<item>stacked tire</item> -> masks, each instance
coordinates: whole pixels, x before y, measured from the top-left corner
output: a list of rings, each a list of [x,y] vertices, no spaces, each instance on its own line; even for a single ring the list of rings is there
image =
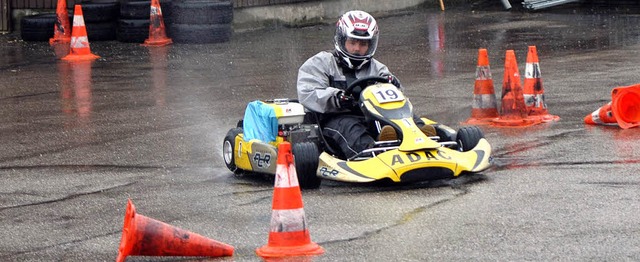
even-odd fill
[[[96,1],[81,3],[82,8],[83,18],[87,32],[88,41],[108,41],[116,39],[116,23],[119,16],[119,2],[116,0],[109,1]],[[72,6],[68,13],[73,16],[74,9]],[[73,20],[71,19],[69,24],[73,25]]]
[[[116,37],[116,29],[115,22],[119,15],[119,3],[115,0],[110,0],[113,2],[87,2],[81,4],[83,13],[83,17],[89,41],[103,41],[114,40]],[[39,14],[30,16],[26,16],[21,19],[21,24],[20,28],[21,34],[21,38],[25,41],[47,41],[54,36],[54,28],[57,17],[56,13],[48,13],[46,14]],[[73,14],[74,10],[72,6],[68,11],[70,26],[73,24]]]
[[[219,43],[229,41],[232,34],[233,6],[231,0],[172,0],[172,16],[168,24],[168,36],[176,43]]]
[[[20,32],[22,40],[27,41],[47,41],[54,36],[54,29],[56,18],[56,14],[46,13],[48,14],[40,14],[22,17],[20,21]],[[70,15],[70,20],[72,17]]]
[[[120,17],[118,21],[117,32],[117,40],[121,42],[132,43],[142,43],[149,37],[150,19],[151,0],[123,0],[120,4]],[[161,0],[159,1],[163,19],[166,25],[168,19],[170,19],[172,10],[170,1]]]
[[[229,41],[232,34],[233,8],[232,0],[159,0],[168,36],[176,43],[219,43]],[[90,2],[82,3],[83,16],[89,41],[101,41],[116,40],[129,43],[143,43],[149,36],[151,0],[94,0]],[[47,41],[53,37],[56,14],[42,14],[21,18],[21,36],[24,41]],[[73,6],[68,11],[71,25],[73,20]]]

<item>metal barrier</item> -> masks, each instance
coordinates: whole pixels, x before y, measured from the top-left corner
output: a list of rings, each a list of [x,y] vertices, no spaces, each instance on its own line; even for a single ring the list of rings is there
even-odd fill
[[[522,3],[524,8],[532,10],[536,10],[550,7],[569,3],[578,2],[582,0],[524,0]]]

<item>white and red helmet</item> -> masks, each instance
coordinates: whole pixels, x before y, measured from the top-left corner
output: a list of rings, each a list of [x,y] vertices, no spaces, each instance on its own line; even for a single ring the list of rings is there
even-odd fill
[[[377,23],[375,19],[369,14],[363,11],[356,10],[354,11],[349,11],[341,16],[336,25],[334,40],[335,49],[342,60],[350,68],[358,69],[371,60],[376,50],[379,34]],[[345,43],[348,38],[368,41],[369,47],[366,54],[362,55],[349,53],[345,47]]]

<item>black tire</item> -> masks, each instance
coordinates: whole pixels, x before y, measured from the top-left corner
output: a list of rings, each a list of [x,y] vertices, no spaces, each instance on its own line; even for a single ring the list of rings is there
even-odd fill
[[[189,0],[187,1],[184,0],[180,1],[174,1],[172,4],[172,22],[179,24],[227,24],[232,22],[233,18],[233,3],[229,0],[206,1],[204,0]]]
[[[116,39],[116,33],[117,23],[114,21],[108,21],[110,22],[90,23],[86,23],[87,36],[90,41],[108,41]]]
[[[125,19],[150,19],[150,14],[151,0],[137,0],[135,1],[122,1],[120,5],[120,18]],[[159,2],[163,18],[164,21],[169,17],[171,17],[172,11],[172,6],[171,2],[162,0]]]
[[[117,40],[121,42],[130,43],[143,43],[149,36],[149,30],[150,22],[148,19],[144,20],[136,19],[119,19],[118,23],[117,32]]]
[[[54,36],[54,29],[56,18],[56,14],[37,14],[39,15],[26,16],[21,18],[20,25],[20,31],[22,40],[27,41],[47,41]]]
[[[115,21],[118,19],[120,11],[120,6],[118,2],[91,2],[87,3],[80,3],[82,9],[83,19],[85,23],[98,23],[111,21]],[[73,15],[75,8],[76,7],[72,6],[68,10],[69,15]]]
[[[476,126],[467,126],[459,129],[456,136],[456,141],[459,147],[459,151],[464,152],[468,151],[474,148],[478,143],[484,136],[481,130]]]
[[[167,35],[176,43],[220,43],[229,41],[232,33],[231,24],[174,24],[169,25]]]
[[[317,176],[317,170],[319,162],[319,152],[316,144],[310,142],[294,143],[292,149],[297,176],[299,184],[302,189],[316,189],[320,187],[321,182],[321,178]]]
[[[235,163],[235,150],[236,152],[235,143],[235,139],[239,134],[243,133],[243,128],[233,128],[228,131],[224,139],[223,146],[223,159],[227,168],[235,174],[242,172],[237,167]]]

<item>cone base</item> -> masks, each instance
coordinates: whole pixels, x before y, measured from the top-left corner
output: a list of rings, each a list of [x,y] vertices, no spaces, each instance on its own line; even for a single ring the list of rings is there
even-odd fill
[[[618,124],[621,128],[626,129],[636,127],[640,125],[640,84],[630,86],[613,88],[612,93],[612,113],[615,117]]]
[[[492,117],[490,118],[470,118],[460,124],[469,125],[489,125],[498,117]]]
[[[89,54],[80,55],[76,54],[70,54],[62,58],[63,60],[72,61],[81,61],[94,60],[99,58],[101,57],[91,53]]]
[[[277,247],[266,245],[257,249],[256,250],[256,254],[264,258],[273,258],[295,256],[302,256],[319,255],[324,253],[324,249],[320,246],[313,242],[304,245],[298,246],[285,246]]]
[[[173,43],[171,38],[165,38],[163,39],[153,39],[155,40],[150,39],[146,39],[142,45],[143,46],[165,46]]]
[[[540,123],[541,121],[536,119],[524,118],[513,119],[497,118],[492,121],[492,125],[494,126],[511,127],[522,127],[531,126]]]
[[[542,122],[545,123],[556,121],[557,121],[561,118],[560,117],[556,115],[546,114],[544,115],[530,115],[528,118],[534,119]]]

